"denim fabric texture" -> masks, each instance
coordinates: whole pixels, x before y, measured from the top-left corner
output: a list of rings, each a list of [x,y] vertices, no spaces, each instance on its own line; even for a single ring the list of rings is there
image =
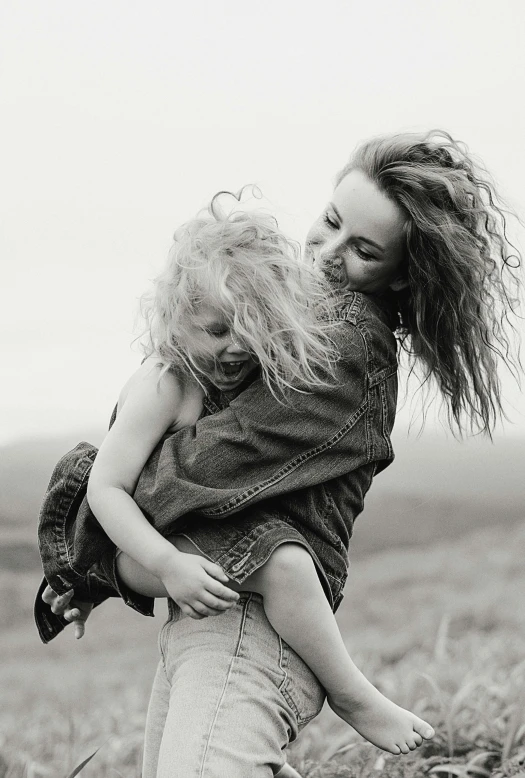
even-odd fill
[[[347,575],[348,547],[355,519],[362,510],[364,498],[374,475],[394,460],[390,437],[395,417],[397,394],[397,348],[393,333],[398,323],[396,310],[389,299],[349,292],[339,307],[332,336],[340,354],[332,384],[312,392],[294,392],[289,403],[279,403],[258,377],[225,407],[228,397],[208,398],[205,415],[193,426],[164,437],[153,453],[140,478],[133,497],[146,516],[163,535],[184,534],[208,557],[220,565],[238,584],[268,559],[274,548],[289,539],[306,545],[313,557],[333,610],[339,606]],[[132,608],[151,616],[153,601],[123,588],[115,573],[115,548],[96,521],[84,496],[96,449],[83,442],[60,460],[53,474],[40,514],[39,540],[45,578],[56,592],[63,593],[73,586],[79,598],[98,603],[110,596],[121,596]],[[35,616],[41,639],[48,643],[65,625],[37,596]]]
[[[160,661],[149,704],[144,749],[143,778],[169,778],[173,776],[221,778],[269,778],[277,773],[284,763],[284,750],[306,724],[320,712],[326,693],[313,673],[300,658],[279,636],[268,622],[260,595],[245,592],[234,607],[216,619],[194,620],[170,609],[171,615],[159,634]]]

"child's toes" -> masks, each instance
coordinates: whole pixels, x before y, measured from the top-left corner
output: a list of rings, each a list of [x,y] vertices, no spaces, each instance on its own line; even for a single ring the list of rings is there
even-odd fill
[[[402,754],[407,754],[411,751],[410,750],[408,743],[404,742],[405,743],[401,743],[399,747]]]
[[[423,739],[430,739],[434,737],[435,733],[433,727],[423,720],[417,719],[414,724],[415,733],[420,735]]]
[[[413,735],[413,739],[416,744],[416,746],[420,746],[422,744],[423,740],[423,739],[422,735],[417,732],[414,732]]]

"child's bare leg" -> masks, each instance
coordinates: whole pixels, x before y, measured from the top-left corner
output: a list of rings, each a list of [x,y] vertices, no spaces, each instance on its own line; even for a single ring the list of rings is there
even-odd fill
[[[234,588],[255,591],[263,595],[266,614],[273,627],[301,657],[316,675],[327,691],[329,704],[338,715],[350,724],[364,737],[377,746],[394,754],[407,753],[434,735],[434,731],[428,723],[384,697],[364,676],[354,664],[347,651],[318,577],[312,558],[305,548],[296,543],[287,543],[278,547],[267,562],[244,582]]]
[[[134,591],[142,595],[155,598],[168,597],[168,593],[161,580],[125,553],[119,553],[116,562],[116,566],[119,578],[125,585]]]
[[[232,589],[258,592],[263,596],[266,613],[272,626],[301,657],[316,675],[327,691],[329,704],[338,715],[350,724],[364,737],[376,745],[395,754],[406,753],[420,745],[423,739],[431,738],[434,732],[430,725],[386,698],[362,675],[349,656],[321,585],[311,556],[301,544],[285,543],[277,548],[267,562],[241,584],[229,583]],[[116,561],[120,577],[130,588],[150,596],[161,597],[167,594],[160,580],[122,553]],[[184,553],[198,553],[196,547],[182,536],[169,538]]]
[[[275,776],[275,778],[302,778],[302,776],[293,768],[286,762],[283,766]]]

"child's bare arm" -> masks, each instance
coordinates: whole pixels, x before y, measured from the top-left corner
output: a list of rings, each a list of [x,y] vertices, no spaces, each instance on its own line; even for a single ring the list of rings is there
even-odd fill
[[[127,396],[115,422],[99,450],[90,477],[87,496],[91,508],[103,528],[116,546],[162,581],[168,592],[186,614],[194,617],[209,615],[219,607],[232,605],[237,598],[223,583],[229,580],[220,567],[201,557],[191,557],[180,552],[149,523],[131,496],[144,465],[167,429],[175,425],[187,398],[187,391],[172,373],[166,373],[159,379],[159,367],[145,363],[128,386]]]
[[[128,386],[127,396],[114,424],[102,444],[95,460],[89,481],[87,495],[90,506],[104,530],[115,544],[153,572],[162,564],[164,557],[170,557],[173,551],[172,546],[153,529],[131,497],[141,471],[154,448],[175,419],[181,398],[181,392],[177,382],[171,374],[164,375],[159,381],[159,369],[154,366],[145,364],[132,378]]]

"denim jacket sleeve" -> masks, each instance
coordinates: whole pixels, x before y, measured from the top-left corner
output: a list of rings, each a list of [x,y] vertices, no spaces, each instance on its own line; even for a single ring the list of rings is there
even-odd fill
[[[288,404],[278,402],[260,380],[256,381],[221,412],[201,419],[194,427],[186,428],[167,438],[157,450],[138,482],[134,498],[147,515],[155,517],[155,526],[162,532],[175,528],[177,518],[192,511],[216,520],[228,516],[250,505],[339,477],[367,462],[378,459],[377,470],[381,469],[383,456],[374,451],[374,435],[354,435],[352,431],[368,409],[369,389],[397,371],[394,337],[389,327],[376,316],[372,317],[373,327],[360,316],[365,297],[355,292],[340,310],[341,322],[334,327],[333,337],[340,355],[332,382],[311,392],[292,392]],[[390,449],[384,458],[392,458]]]

